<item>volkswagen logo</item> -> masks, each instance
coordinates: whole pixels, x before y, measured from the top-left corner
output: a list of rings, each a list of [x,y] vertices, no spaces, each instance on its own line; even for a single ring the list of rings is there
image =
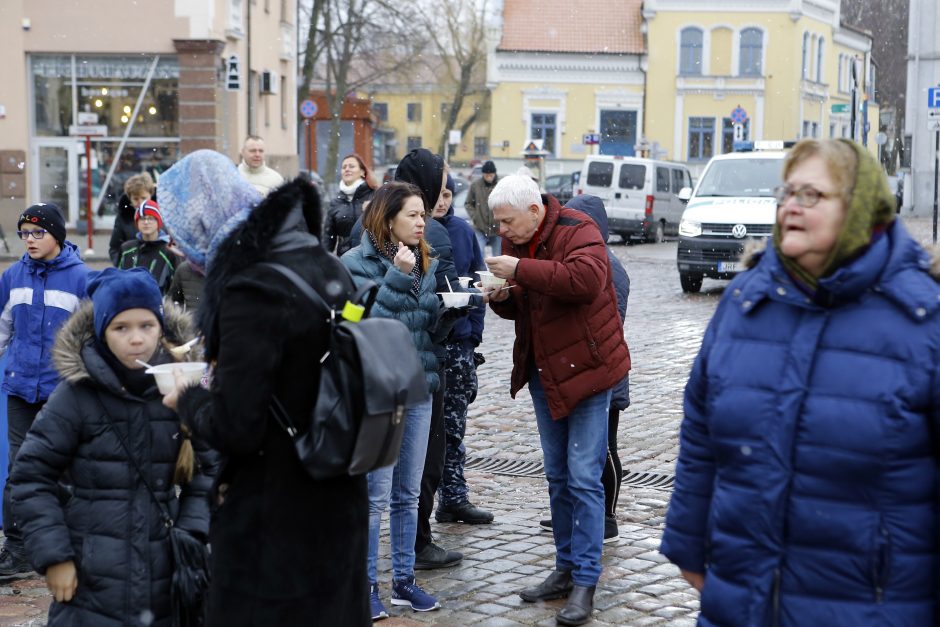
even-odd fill
[[[732,227],[731,233],[734,237],[739,239],[744,238],[747,234],[747,230],[745,224],[737,224]]]

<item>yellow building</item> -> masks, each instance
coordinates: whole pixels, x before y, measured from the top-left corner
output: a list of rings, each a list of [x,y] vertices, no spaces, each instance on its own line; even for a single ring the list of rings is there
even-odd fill
[[[423,66],[410,69],[410,74],[399,82],[383,84],[373,84],[360,92],[359,96],[371,99],[376,125],[374,133],[374,157],[377,164],[396,162],[413,148],[423,147],[438,153],[444,132],[452,130],[447,124],[451,107],[455,97],[454,90],[447,79],[443,78],[444,72],[434,72]],[[453,163],[468,163],[473,160],[489,159],[489,127],[488,94],[483,83],[483,67],[472,91],[465,95],[453,129],[460,130],[472,118],[465,131],[460,134],[460,143],[446,145],[447,159]]]
[[[871,36],[840,24],[840,0],[727,0],[707,2],[700,0],[646,0],[642,11],[650,49],[646,90],[646,139],[659,145],[667,158],[692,164],[705,162],[713,155],[731,151],[735,140],[793,140],[805,137],[853,137],[867,144],[873,154],[878,154],[871,128],[877,132],[878,106],[869,99],[874,92],[874,67],[871,57]],[[851,124],[853,97],[856,105],[854,136]],[[857,89],[853,89],[853,76],[857,76]]]
[[[589,3],[557,0],[504,0],[501,37],[489,56],[487,82],[491,90],[491,157],[496,160],[520,160],[523,147],[532,140],[542,140],[548,173],[570,171],[580,165],[585,155],[591,153],[633,155],[636,145],[644,135],[644,75],[645,51],[641,29],[641,0],[593,0]],[[599,135],[597,146],[585,144],[585,135]]]

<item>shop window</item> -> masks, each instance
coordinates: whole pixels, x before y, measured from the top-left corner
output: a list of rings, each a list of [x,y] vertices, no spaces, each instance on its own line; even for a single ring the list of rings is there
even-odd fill
[[[692,161],[697,160],[705,160],[711,158],[713,155],[714,128],[715,122],[714,118],[702,117],[689,117],[688,160]]]

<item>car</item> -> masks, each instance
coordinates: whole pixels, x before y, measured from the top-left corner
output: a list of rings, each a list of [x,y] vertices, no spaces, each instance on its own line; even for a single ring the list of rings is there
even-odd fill
[[[455,185],[455,195],[459,193],[464,190],[468,190],[471,184],[471,182],[467,179],[458,175],[450,174],[453,180]]]
[[[573,174],[559,174],[546,177],[544,187],[546,192],[554,196],[563,205],[569,201],[572,197],[574,188]]]
[[[471,170],[467,178],[472,182],[482,177],[482,165],[475,165]]]
[[[635,238],[653,242],[662,242],[666,234],[675,235],[686,203],[677,196],[682,188],[691,187],[691,174],[684,164],[646,158],[608,155],[588,155],[584,161],[577,186],[578,194],[590,194],[601,198],[607,211],[609,231],[618,235],[625,241]]]
[[[684,187],[678,195],[688,201],[679,226],[679,240],[677,250],[677,267],[683,292],[692,293],[700,291],[704,277],[729,280],[743,269],[740,259],[748,239],[764,243],[771,237],[776,219],[777,202],[773,190],[782,183],[783,161],[786,155],[783,142],[755,142],[757,149],[712,156],[694,190]]]
[[[397,166],[388,167],[383,175],[382,184],[395,180],[394,179]]]
[[[472,226],[472,222],[465,208],[466,199],[469,191],[469,186],[462,189],[455,194],[452,204],[454,211],[454,215],[464,220]]]

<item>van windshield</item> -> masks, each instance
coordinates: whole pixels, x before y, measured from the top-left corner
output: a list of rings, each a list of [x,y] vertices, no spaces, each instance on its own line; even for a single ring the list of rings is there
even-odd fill
[[[696,197],[711,196],[736,197],[772,197],[774,188],[782,184],[783,159],[753,159],[733,159],[714,161],[703,176],[696,193]]]

